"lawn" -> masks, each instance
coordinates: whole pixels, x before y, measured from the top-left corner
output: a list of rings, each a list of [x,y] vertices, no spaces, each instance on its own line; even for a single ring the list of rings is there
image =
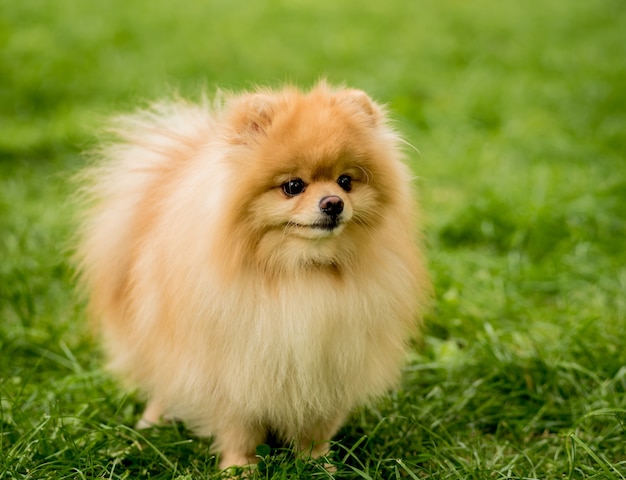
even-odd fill
[[[427,2],[423,0],[269,0],[265,2],[234,0],[171,2],[156,0],[81,2],[70,0],[0,0],[0,479],[32,478],[175,479],[218,478],[215,457],[209,453],[210,440],[195,438],[178,423],[136,433],[132,428],[143,406],[103,370],[101,355],[86,326],[84,305],[75,290],[69,252],[75,208],[68,200],[74,189],[69,178],[86,163],[83,152],[95,146],[105,117],[173,93],[196,98],[219,87],[235,90],[290,82],[306,87],[321,77],[363,89],[389,106],[397,125],[415,149],[407,150],[421,196],[430,268],[437,293],[421,343],[414,348],[400,390],[356,412],[335,440],[332,475],[316,463],[297,460],[287,451],[261,446],[258,478],[445,479],[621,479],[626,478],[626,8],[622,0],[492,0]]]

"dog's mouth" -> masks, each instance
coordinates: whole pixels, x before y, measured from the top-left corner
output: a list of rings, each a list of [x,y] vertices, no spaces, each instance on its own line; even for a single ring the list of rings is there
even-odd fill
[[[314,229],[318,229],[328,231],[332,231],[342,224],[340,217],[330,217],[322,221],[316,222],[310,225],[309,227]]]
[[[296,228],[301,229],[308,229],[317,230],[325,232],[332,232],[340,227],[345,225],[340,216],[335,216],[331,217],[324,218],[318,221],[308,224],[304,224],[296,222],[287,222],[287,226]]]

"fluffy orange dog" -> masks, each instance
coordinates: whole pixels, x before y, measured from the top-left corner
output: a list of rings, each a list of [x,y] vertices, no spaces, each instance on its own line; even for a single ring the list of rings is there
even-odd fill
[[[90,310],[98,321],[112,368],[143,391],[150,399],[140,425],[155,423],[165,414],[185,421],[199,436],[213,436],[221,467],[254,463],[255,448],[270,434],[315,458],[327,453],[329,442],[354,406],[384,392],[397,381],[409,339],[415,334],[428,285],[415,234],[415,213],[410,174],[400,155],[401,140],[389,125],[383,109],[361,91],[332,88],[322,82],[306,94],[292,88],[274,92],[265,90],[229,97],[220,107],[196,106],[181,102],[159,104],[144,112],[116,120],[117,141],[104,148],[98,165],[87,171],[90,206],[85,217],[78,250],[82,279],[90,297]]]

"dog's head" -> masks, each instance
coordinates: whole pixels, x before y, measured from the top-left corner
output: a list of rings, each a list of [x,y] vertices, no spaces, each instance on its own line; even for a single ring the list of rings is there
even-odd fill
[[[397,207],[396,197],[409,195],[407,173],[399,155],[399,138],[387,125],[383,109],[359,90],[333,90],[323,82],[305,95],[294,89],[276,93],[262,92],[238,98],[230,106],[229,162],[232,167],[232,180],[235,190],[231,229],[247,237],[247,245],[251,258],[269,268],[291,268],[306,265],[343,265],[353,261],[363,243],[367,243],[389,210]]]

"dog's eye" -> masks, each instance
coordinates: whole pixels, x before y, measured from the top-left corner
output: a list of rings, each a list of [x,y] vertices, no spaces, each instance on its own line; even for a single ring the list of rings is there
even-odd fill
[[[302,179],[293,179],[281,185],[283,192],[288,196],[295,196],[301,194],[305,190],[306,186]]]
[[[346,174],[342,175],[338,178],[337,183],[344,191],[349,192],[352,188],[352,177]]]

